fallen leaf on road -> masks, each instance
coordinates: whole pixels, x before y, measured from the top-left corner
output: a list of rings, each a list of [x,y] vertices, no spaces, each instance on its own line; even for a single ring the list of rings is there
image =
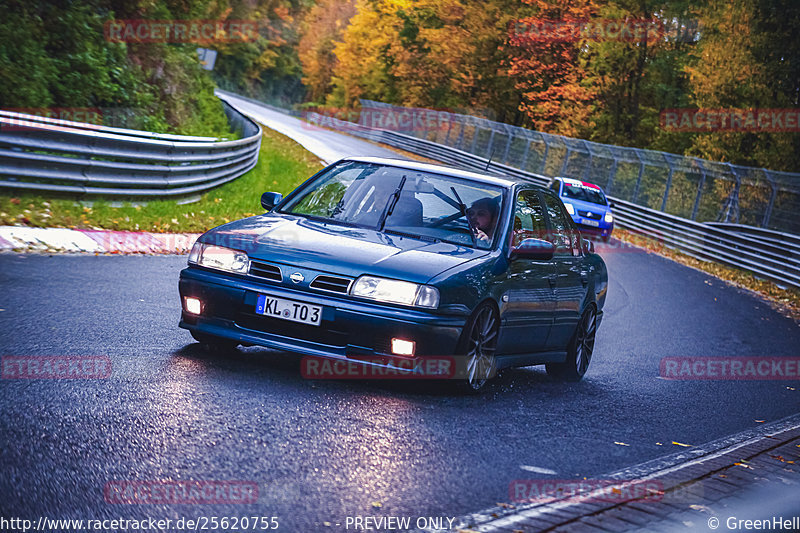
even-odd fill
[[[672,441],[672,444],[675,445],[683,447],[690,447],[693,445],[681,443],[680,442]]]
[[[630,445],[623,442],[619,442],[615,441],[614,444],[622,446],[630,446]]]
[[[374,508],[381,508],[383,503],[375,501],[377,502],[372,502],[371,506]]]
[[[751,466],[744,464],[740,462],[735,462],[734,465],[749,469],[753,469]]]

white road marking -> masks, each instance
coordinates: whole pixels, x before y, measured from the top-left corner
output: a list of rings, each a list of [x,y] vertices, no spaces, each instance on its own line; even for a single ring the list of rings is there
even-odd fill
[[[539,474],[552,475],[558,474],[553,470],[545,468],[538,467],[534,466],[522,465],[521,464],[520,469]]]

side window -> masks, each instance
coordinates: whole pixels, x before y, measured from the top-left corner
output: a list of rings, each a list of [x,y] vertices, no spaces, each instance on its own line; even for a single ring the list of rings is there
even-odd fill
[[[535,191],[521,191],[517,196],[515,204],[514,219],[512,230],[512,238],[511,243],[512,247],[517,247],[525,238],[534,238],[541,239],[545,237],[546,231],[546,225],[544,211],[540,201],[539,196]]]
[[[547,239],[556,246],[556,253],[572,255],[580,255],[580,247],[579,234],[572,228],[567,219],[567,215],[560,200],[544,193],[545,204],[552,227]]]
[[[554,180],[551,185],[550,188],[556,195],[559,195],[560,189],[561,181],[557,180]]]

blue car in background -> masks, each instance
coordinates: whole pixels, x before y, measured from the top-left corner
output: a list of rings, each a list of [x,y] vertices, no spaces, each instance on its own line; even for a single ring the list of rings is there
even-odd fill
[[[544,364],[550,376],[573,381],[582,379],[591,361],[597,328],[602,318],[608,283],[606,265],[573,223],[557,196],[547,189],[523,182],[410,161],[373,158],[349,158],[328,166],[284,198],[276,192],[263,193],[261,202],[266,213],[222,225],[199,237],[178,282],[182,306],[180,326],[208,348],[232,350],[237,344],[264,346],[337,362],[393,369],[449,356],[462,371],[448,377],[459,379],[469,392],[479,389],[502,368]]]
[[[575,179],[560,177],[556,177],[550,182],[550,187],[562,200],[568,212],[582,233],[600,236],[604,242],[608,241],[613,231],[614,221],[610,205],[602,189],[597,185]]]

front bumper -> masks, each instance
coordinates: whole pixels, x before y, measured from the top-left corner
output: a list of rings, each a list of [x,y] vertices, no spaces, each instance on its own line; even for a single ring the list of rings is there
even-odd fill
[[[244,276],[229,275],[190,266],[180,273],[179,287],[182,303],[185,296],[197,297],[204,303],[200,316],[189,314],[183,309],[179,327],[192,331],[232,340],[248,345],[256,345],[308,355],[347,360],[378,360],[392,357],[390,353],[391,339],[395,337],[415,341],[416,347],[415,356],[433,356],[450,355],[454,353],[466,319],[462,316],[442,316],[419,310],[356,300],[349,297],[295,289],[283,285],[260,282]],[[322,319],[320,326],[307,325],[255,314],[255,304],[260,293],[323,306]]]
[[[581,233],[591,235],[606,237],[610,236],[612,234],[614,225],[610,224],[606,225],[601,222],[601,226],[597,227],[587,225],[580,222],[576,222],[576,224],[581,232]]]

